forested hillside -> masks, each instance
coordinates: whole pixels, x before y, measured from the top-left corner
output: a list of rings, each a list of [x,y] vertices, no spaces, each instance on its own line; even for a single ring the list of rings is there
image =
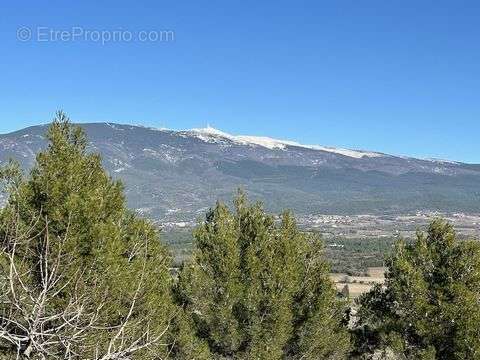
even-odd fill
[[[104,167],[115,178],[123,181],[129,207],[154,220],[169,222],[196,221],[218,198],[229,202],[239,185],[247,190],[251,198],[261,200],[269,211],[280,212],[287,207],[299,215],[320,214],[393,214],[419,211],[479,212],[480,190],[480,166],[449,161],[416,159],[373,152],[304,145],[292,142],[260,137],[230,135],[211,128],[182,131],[160,130],[136,126],[98,123],[81,125],[88,135],[88,150],[101,153]],[[47,142],[44,136],[47,126],[36,126],[0,136],[0,162],[5,163],[10,158],[17,159],[26,170],[35,164],[35,154],[46,146]]]

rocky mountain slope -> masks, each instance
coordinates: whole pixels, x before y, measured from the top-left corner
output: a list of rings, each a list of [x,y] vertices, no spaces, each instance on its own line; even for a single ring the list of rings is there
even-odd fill
[[[88,135],[91,149],[101,153],[106,167],[112,176],[124,180],[129,205],[150,218],[165,221],[194,220],[218,199],[230,199],[234,190],[240,186],[246,189],[252,197],[264,201],[269,209],[277,211],[284,208],[290,208],[301,214],[334,213],[338,214],[381,213],[400,213],[421,210],[480,212],[480,165],[436,160],[426,160],[394,156],[375,152],[302,145],[294,142],[251,136],[233,136],[211,128],[183,131],[161,130],[136,126],[107,123],[82,124]],[[0,164],[11,158],[18,159],[25,168],[29,168],[34,162],[36,152],[45,146],[44,132],[47,128],[43,124],[0,136]]]

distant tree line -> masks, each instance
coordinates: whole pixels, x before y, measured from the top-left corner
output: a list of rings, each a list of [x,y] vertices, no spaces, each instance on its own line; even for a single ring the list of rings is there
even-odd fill
[[[14,161],[1,168],[0,177],[7,201],[0,210],[0,359],[126,360],[131,359],[248,359],[271,360],[392,358],[397,359],[480,359],[480,247],[473,241],[457,241],[452,227],[440,220],[433,221],[425,234],[419,232],[414,243],[397,242],[387,262],[386,283],[375,287],[353,304],[339,295],[329,277],[329,266],[325,258],[321,238],[298,230],[292,213],[284,212],[278,222],[258,204],[250,204],[243,193],[238,193],[232,209],[221,203],[212,208],[194,231],[195,247],[193,254],[179,269],[173,269],[171,256],[154,225],[127,209],[122,184],[112,179],[103,168],[100,156],[87,151],[87,140],[82,130],[72,124],[63,112],[58,112],[46,135],[50,145],[36,156],[36,165],[26,176]]]

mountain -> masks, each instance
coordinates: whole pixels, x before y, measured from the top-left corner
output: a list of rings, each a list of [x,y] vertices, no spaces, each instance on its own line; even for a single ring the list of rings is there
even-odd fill
[[[376,152],[304,145],[294,142],[254,136],[234,136],[212,128],[175,131],[109,123],[80,124],[88,134],[91,150],[101,152],[106,167],[112,176],[124,181],[129,205],[152,219],[164,221],[183,221],[195,219],[219,199],[231,199],[232,193],[240,186],[246,189],[251,197],[262,200],[271,211],[290,208],[300,214],[320,214],[402,213],[425,210],[456,212],[480,212],[480,165],[438,160],[429,160],[395,156]],[[0,163],[4,163],[10,158],[16,158],[26,169],[33,165],[36,153],[46,145],[44,134],[48,126],[40,125],[7,134],[0,135]]]

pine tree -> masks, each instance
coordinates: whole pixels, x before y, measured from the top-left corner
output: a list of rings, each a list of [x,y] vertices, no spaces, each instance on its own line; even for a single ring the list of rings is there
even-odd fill
[[[441,220],[435,220],[429,225],[427,233],[418,233],[416,241],[410,244],[402,240],[397,243],[387,265],[386,281],[384,287],[378,286],[360,298],[361,309],[359,313],[361,329],[370,333],[370,339],[374,339],[378,347],[388,348],[408,358],[417,359],[480,359],[480,307],[478,302],[480,291],[480,246],[474,241],[458,241],[451,225]]]
[[[127,209],[121,183],[112,180],[102,167],[100,155],[87,151],[87,138],[79,127],[72,125],[64,113],[58,112],[47,134],[48,148],[37,155],[36,164],[28,176],[22,176],[16,166],[10,166],[2,171],[9,197],[7,205],[0,211],[0,298],[0,352],[32,359],[152,359],[157,356],[162,357],[169,351],[165,343],[174,316],[178,311],[171,296],[170,256],[160,242],[156,229],[147,221],[139,218]]]
[[[328,267],[324,260],[320,241],[299,231],[291,213],[283,213],[278,224],[273,216],[266,214],[260,204],[250,205],[242,193],[235,200],[235,212],[231,212],[227,206],[220,203],[206,215],[206,220],[195,230],[196,249],[192,261],[185,264],[179,275],[177,294],[179,301],[191,315],[197,337],[208,344],[212,358],[259,359],[338,359],[344,357],[349,347],[348,334],[342,323],[344,308],[336,298],[336,293],[328,277]]]

